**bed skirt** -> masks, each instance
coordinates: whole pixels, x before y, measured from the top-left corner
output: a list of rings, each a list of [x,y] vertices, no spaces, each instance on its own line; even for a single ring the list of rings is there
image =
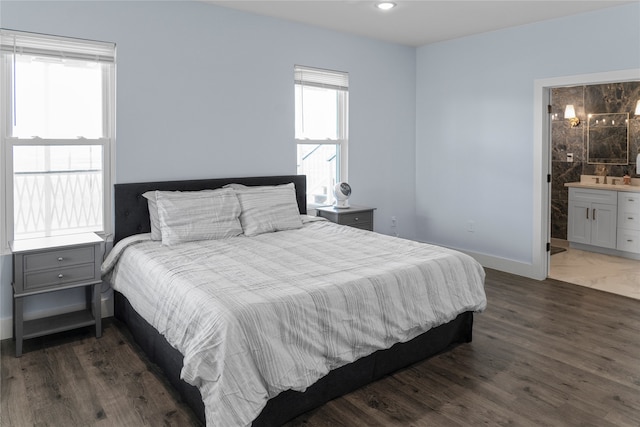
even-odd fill
[[[473,312],[465,312],[450,322],[432,329],[406,343],[399,343],[386,350],[381,350],[361,359],[330,372],[307,389],[304,393],[291,390],[282,393],[270,400],[259,416],[253,423],[255,427],[280,425],[333,399],[348,393],[402,368],[448,350],[461,343],[472,341]],[[175,349],[147,322],[133,309],[126,298],[120,292],[114,292],[115,317],[127,325],[136,342],[152,362],[157,364],[184,401],[194,412],[203,425],[205,424],[204,404],[198,389],[180,379],[183,357],[181,353]]]

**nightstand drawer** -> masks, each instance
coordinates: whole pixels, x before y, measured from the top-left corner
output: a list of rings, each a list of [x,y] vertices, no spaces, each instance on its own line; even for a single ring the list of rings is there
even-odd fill
[[[42,252],[24,255],[24,272],[30,271],[55,268],[94,262],[95,253],[93,246],[89,246],[63,250]]]
[[[24,291],[29,290],[40,289],[55,286],[55,287],[80,282],[90,281],[95,279],[95,263],[90,263],[71,267],[65,267],[27,273],[24,276]]]
[[[370,211],[366,212],[362,212],[346,213],[339,215],[338,219],[338,223],[344,225],[357,226],[363,224],[371,225],[373,221],[373,213]]]
[[[320,207],[316,208],[317,215],[338,224],[370,231],[373,231],[374,221],[373,214],[374,208],[353,205],[349,208],[344,208],[342,209],[331,206]]]

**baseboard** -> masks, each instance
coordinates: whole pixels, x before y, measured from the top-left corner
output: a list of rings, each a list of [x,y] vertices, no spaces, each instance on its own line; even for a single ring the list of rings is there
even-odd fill
[[[527,263],[480,253],[476,253],[464,250],[456,249],[461,252],[465,253],[475,259],[484,267],[517,275],[537,280],[541,280],[537,271],[531,263]]]
[[[85,304],[80,303],[77,304],[50,309],[29,313],[27,319],[45,317],[61,314],[74,311],[85,309]],[[102,294],[101,307],[101,317],[103,318],[112,317],[114,313],[113,302],[113,293],[110,288],[108,291]],[[11,317],[0,319],[0,340],[13,338],[13,318]]]
[[[0,319],[0,340],[9,339],[9,338],[13,338],[13,327],[12,317],[8,318],[4,318]]]
[[[475,252],[453,247],[447,247],[450,249],[464,253],[470,256],[480,263],[484,267],[537,280],[542,280],[544,279],[536,267],[531,263],[527,263],[510,259]],[[440,246],[444,246],[436,243],[426,242],[422,243],[434,244]]]

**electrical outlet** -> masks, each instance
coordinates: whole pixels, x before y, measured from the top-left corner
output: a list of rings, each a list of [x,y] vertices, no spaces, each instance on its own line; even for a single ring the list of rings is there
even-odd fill
[[[474,232],[475,230],[475,221],[471,220],[470,219],[467,223],[467,231],[470,232]]]
[[[391,227],[396,227],[397,225],[397,218],[394,216],[392,216],[391,219]]]

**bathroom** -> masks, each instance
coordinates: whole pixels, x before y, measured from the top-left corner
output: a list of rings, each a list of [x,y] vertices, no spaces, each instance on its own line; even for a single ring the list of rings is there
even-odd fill
[[[637,158],[640,148],[640,112],[635,112],[640,106],[640,81],[623,82],[553,88],[551,92],[551,226],[552,250],[549,277],[610,291],[640,299],[640,283],[629,282],[628,277],[639,277],[640,261],[578,251],[572,253],[554,254],[567,248],[569,192],[565,184],[581,181],[581,175],[602,175],[604,170],[610,183],[612,178],[622,178],[627,172],[631,178],[640,178],[637,172]],[[589,136],[594,141],[596,120],[603,117],[616,118],[619,122],[623,119],[627,126],[622,126],[618,132],[627,133],[628,145],[604,150],[609,159],[593,146],[589,149]],[[573,106],[577,120],[565,116],[571,111],[566,106]],[[605,179],[601,176],[598,181]]]

